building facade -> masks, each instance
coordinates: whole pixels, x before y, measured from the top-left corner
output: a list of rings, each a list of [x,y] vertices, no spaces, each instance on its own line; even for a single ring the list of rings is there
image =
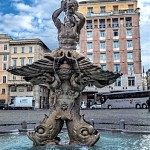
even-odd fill
[[[147,89],[150,90],[150,70],[149,68],[147,72],[146,70],[146,78],[145,76],[146,80],[146,82],[145,80],[147,87]]]
[[[43,58],[45,52],[50,52],[50,51],[46,45],[39,39],[25,39],[21,40],[12,40],[9,42],[10,48],[10,58],[9,62],[10,62],[9,66],[14,67],[20,67],[25,65],[30,64]],[[23,78],[24,77],[14,75],[10,73],[9,74],[8,82],[9,86],[9,103],[11,103],[15,97],[23,96],[24,97],[33,97],[33,98],[35,101],[35,108],[48,108],[49,104],[49,90],[46,86],[42,85],[35,85],[33,86],[30,82],[26,82]]]
[[[8,102],[9,97],[8,95],[9,91],[8,86],[8,72],[6,70],[8,69],[9,65],[9,58],[10,54],[9,41],[13,39],[12,38],[5,34],[0,34],[0,103],[5,104],[9,103]]]
[[[116,80],[116,82],[111,85],[101,89],[97,89],[94,85],[90,85],[83,91],[88,94],[90,98],[94,97],[94,92],[104,92],[128,90],[143,90],[141,70],[141,56],[140,37],[139,18],[140,20],[139,8],[137,8],[137,0],[79,0],[79,11],[85,16],[86,20],[85,25],[81,32],[80,38],[80,42],[78,48],[78,50],[91,60],[94,64],[101,65],[102,70],[107,70],[115,72],[120,72],[124,74]]]

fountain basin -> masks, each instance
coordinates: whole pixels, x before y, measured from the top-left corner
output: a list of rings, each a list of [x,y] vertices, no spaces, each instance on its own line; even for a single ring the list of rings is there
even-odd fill
[[[68,143],[69,138],[68,137],[67,132],[63,132],[59,134],[59,137],[62,139],[61,144],[63,145],[56,146],[50,145],[52,146],[36,146],[36,147],[32,145],[32,141],[30,141],[26,135],[27,134],[16,134],[18,133],[4,135],[0,135],[0,142],[1,150],[105,150],[103,149],[110,150],[126,150],[131,149],[142,150],[140,149],[146,150],[150,149],[150,135],[148,134],[129,134],[125,133],[109,132],[101,132],[101,138],[93,147],[81,146],[69,146]]]

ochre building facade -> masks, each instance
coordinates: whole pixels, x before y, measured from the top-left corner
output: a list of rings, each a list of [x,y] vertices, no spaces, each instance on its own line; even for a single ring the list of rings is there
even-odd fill
[[[43,58],[45,52],[50,52],[49,48],[39,39],[19,39],[15,40],[5,34],[0,34],[0,63],[0,74],[0,89],[1,93],[0,98],[0,103],[10,104],[17,97],[32,97],[35,101],[35,108],[48,108],[49,106],[49,89],[44,85],[35,85],[33,86],[30,82],[26,82],[23,78],[23,77],[19,76],[11,75],[13,74],[7,72],[8,67],[20,67],[28,64],[32,64],[34,62]]]

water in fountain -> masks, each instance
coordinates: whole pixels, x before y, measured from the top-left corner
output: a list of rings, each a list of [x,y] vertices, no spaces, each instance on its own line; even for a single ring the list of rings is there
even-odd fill
[[[101,140],[98,141],[95,146],[91,147],[83,146],[68,146],[68,141],[69,139],[66,132],[63,133],[60,133],[59,135],[63,140],[62,142],[63,146],[41,146],[33,147],[32,142],[28,139],[26,135],[17,135],[19,134],[13,135],[8,135],[0,136],[0,142],[1,150],[143,150],[141,149],[146,150],[150,149],[150,135],[146,135],[138,134],[137,135],[133,134],[124,134],[108,132],[102,132],[101,135]]]

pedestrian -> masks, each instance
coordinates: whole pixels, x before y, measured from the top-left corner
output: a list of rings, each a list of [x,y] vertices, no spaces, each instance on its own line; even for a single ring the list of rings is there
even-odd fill
[[[148,107],[148,112],[150,112],[150,96],[149,98],[146,102]]]

